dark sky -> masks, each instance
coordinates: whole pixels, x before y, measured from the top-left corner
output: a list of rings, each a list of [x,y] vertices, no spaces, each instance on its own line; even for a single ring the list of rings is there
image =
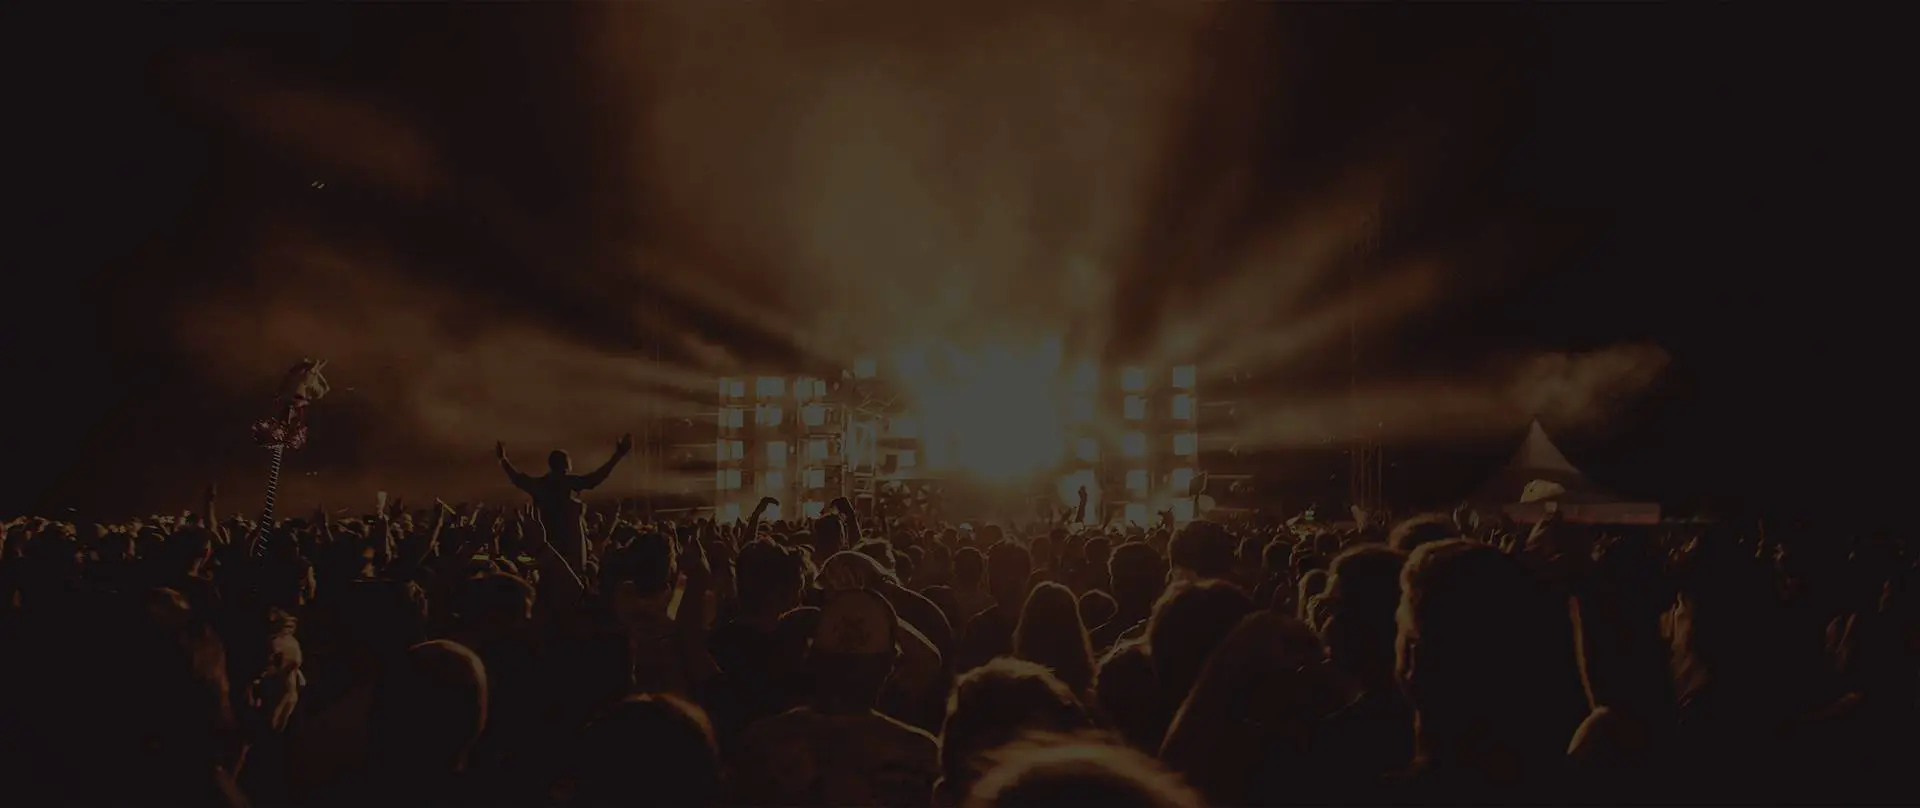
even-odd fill
[[[1819,19],[1726,6],[1278,7],[1247,3],[1196,35],[1216,58],[1199,74],[1154,206],[1156,225],[1136,236],[1141,265],[1196,255],[1191,188],[1221,152],[1258,155],[1238,167],[1253,190],[1237,213],[1207,222],[1222,239],[1315,201],[1301,192],[1369,146],[1404,135],[1420,141],[1422,190],[1396,208],[1387,248],[1443,252],[1485,269],[1449,276],[1465,303],[1426,310],[1368,346],[1375,375],[1441,374],[1488,356],[1654,341],[1672,358],[1660,381],[1608,425],[1561,434],[1562,449],[1613,488],[1675,502],[1877,513],[1904,495],[1905,398],[1904,245],[1890,251],[1911,165],[1889,120],[1903,100],[1886,88],[1897,61],[1872,20]],[[449,256],[461,269],[434,276],[483,318],[510,302],[524,318],[613,351],[631,349],[621,325],[577,291],[582,282],[617,298],[655,289],[646,275],[562,270],[505,246],[478,200],[505,194],[549,224],[549,242],[576,245],[563,260],[594,267],[629,234],[718,262],[737,259],[677,234],[671,201],[627,192],[627,172],[606,167],[636,133],[616,119],[590,38],[595,7],[380,5],[355,8],[146,6],[105,19],[35,19],[13,100],[18,205],[4,378],[13,415],[0,439],[11,476],[0,510],[111,512],[181,496],[216,476],[243,502],[258,458],[243,431],[261,407],[179,332],[222,289],[273,282],[251,258],[264,230],[292,220],[323,238],[374,238],[409,254]],[[435,144],[452,189],[429,206],[337,176],[324,193],[308,185],[319,174],[203,93],[209,69],[227,82],[295,83],[397,108]],[[486,462],[416,445],[382,413],[347,402],[318,417],[309,468],[323,470]],[[1521,433],[1455,456],[1413,446],[1397,453],[1420,497],[1478,477]],[[858,8],[820,3],[811,29],[858,28],[883,41],[888,29]],[[1132,301],[1161,297],[1180,282],[1135,266],[1118,269]],[[741,52],[738,70],[778,75],[784,65]],[[753,346],[753,336],[706,322],[708,337]],[[1127,11],[1085,10],[1092,31]],[[336,384],[349,385],[357,368],[336,368]]]

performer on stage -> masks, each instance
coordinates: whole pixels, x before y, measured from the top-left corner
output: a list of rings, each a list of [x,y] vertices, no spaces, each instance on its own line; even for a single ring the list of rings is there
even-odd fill
[[[496,442],[496,455],[509,480],[533,499],[548,534],[548,539],[575,570],[585,570],[586,550],[584,519],[585,507],[578,492],[594,489],[605,481],[617,465],[632,449],[631,434],[619,438],[612,457],[600,467],[585,475],[573,475],[569,454],[561,450],[553,450],[548,457],[549,474],[539,477],[532,477],[517,470],[508,458],[503,442]]]

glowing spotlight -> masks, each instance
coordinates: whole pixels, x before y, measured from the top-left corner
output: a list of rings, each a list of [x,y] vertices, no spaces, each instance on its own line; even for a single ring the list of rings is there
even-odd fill
[[[770,496],[778,495],[785,487],[786,482],[783,471],[769,471],[764,474],[763,485],[763,494]]]
[[[830,455],[830,446],[828,440],[823,439],[810,439],[807,444],[807,458],[813,462],[821,462],[827,460]]]
[[[809,404],[802,408],[803,423],[810,427],[818,427],[825,424],[827,411],[826,405],[816,404]]]
[[[1175,388],[1186,390],[1192,390],[1197,384],[1197,370],[1195,365],[1182,365],[1172,368],[1172,383]]]
[[[769,466],[775,468],[784,468],[788,461],[788,449],[786,441],[771,441],[766,444],[767,452],[767,458]]]
[[[1170,486],[1176,495],[1185,495],[1190,488],[1194,475],[1194,470],[1190,468],[1177,468],[1170,474]]]
[[[1188,457],[1197,453],[1197,435],[1193,433],[1181,433],[1173,436],[1173,453],[1177,456]]]
[[[1096,365],[1091,360],[1082,360],[1076,364],[1073,379],[1073,389],[1078,392],[1089,393],[1097,390],[1099,373]]]
[[[809,378],[801,378],[795,382],[795,396],[803,402],[822,397],[823,393],[821,380]]]
[[[756,423],[761,426],[770,427],[776,427],[780,425],[782,418],[782,408],[776,405],[759,405],[756,409]]]
[[[803,503],[803,514],[805,518],[811,519],[818,518],[821,514],[825,504],[816,500],[810,500]]]
[[[756,394],[762,398],[776,398],[781,396],[785,388],[785,380],[780,377],[759,377],[756,382]]]
[[[1191,522],[1194,518],[1194,504],[1191,498],[1182,498],[1172,503],[1173,516],[1176,522],[1181,523]]]
[[[825,469],[816,467],[807,469],[805,479],[806,487],[813,489],[824,488],[826,484]]]
[[[1127,432],[1122,439],[1122,449],[1125,456],[1131,458],[1143,457],[1146,453],[1146,439],[1144,433],[1138,432]]]
[[[1092,422],[1094,414],[1094,402],[1090,396],[1077,396],[1069,401],[1069,411],[1067,420],[1068,424],[1080,424]]]
[[[1145,418],[1146,408],[1145,398],[1141,396],[1130,395],[1125,398],[1123,413],[1126,420],[1141,420]]]
[[[1145,495],[1148,491],[1149,485],[1148,472],[1144,469],[1132,469],[1127,472],[1126,477],[1127,488],[1135,495]]]
[[[764,510],[763,518],[770,521],[776,521],[781,519],[781,506],[777,504],[771,504]]]
[[[745,408],[731,408],[720,409],[718,421],[720,428],[725,429],[731,428],[736,429],[743,428]]]
[[[870,379],[877,375],[877,364],[875,360],[871,358],[863,358],[856,361],[854,367],[854,374],[856,378],[865,379]]]
[[[733,522],[738,521],[741,517],[741,509],[739,503],[726,503],[719,510],[718,521],[725,522]]]
[[[1145,392],[1147,386],[1147,377],[1146,372],[1143,368],[1133,367],[1127,367],[1122,370],[1122,387],[1124,392],[1133,393]]]
[[[717,478],[717,487],[723,490],[738,490],[742,484],[741,469],[728,469],[721,472]]]
[[[1190,394],[1176,394],[1172,399],[1171,408],[1173,418],[1181,420],[1190,420],[1193,416],[1193,399]]]

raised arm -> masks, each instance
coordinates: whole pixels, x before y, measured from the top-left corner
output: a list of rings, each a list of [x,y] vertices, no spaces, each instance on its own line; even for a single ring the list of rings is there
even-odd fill
[[[616,445],[615,451],[608,461],[590,473],[575,478],[576,482],[576,489],[583,490],[596,488],[606,480],[616,466],[632,450],[632,439],[630,434],[621,436]]]
[[[532,479],[527,475],[517,470],[508,458],[503,442],[496,442],[496,456],[501,467],[512,484],[523,491],[532,493]]]

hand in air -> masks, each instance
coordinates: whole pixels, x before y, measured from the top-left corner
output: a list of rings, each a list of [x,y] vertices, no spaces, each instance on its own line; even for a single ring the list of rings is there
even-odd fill
[[[631,434],[625,434],[616,442],[616,451],[621,454],[626,454],[630,452],[633,446],[633,440]]]
[[[504,442],[497,441],[495,452],[497,459],[502,460],[506,460],[506,450],[504,446]]]

